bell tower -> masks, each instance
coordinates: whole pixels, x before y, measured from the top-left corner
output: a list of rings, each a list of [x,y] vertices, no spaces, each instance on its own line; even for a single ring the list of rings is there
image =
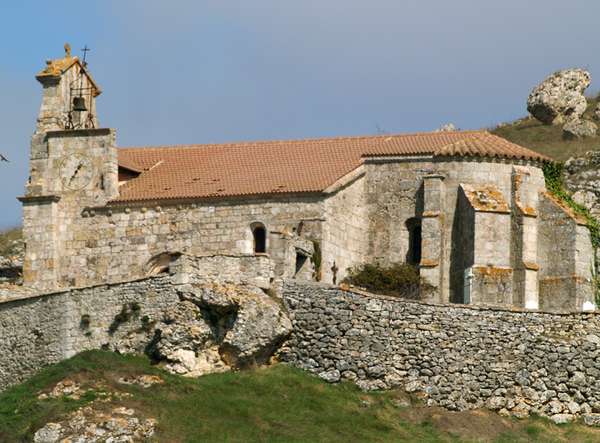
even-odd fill
[[[31,139],[30,158],[30,175],[24,196],[19,198],[23,205],[23,230],[26,247],[24,266],[24,284],[41,289],[54,289],[62,286],[60,277],[63,258],[63,245],[69,235],[69,226],[75,226],[85,207],[102,206],[118,195],[118,166],[115,131],[108,128],[99,128],[96,110],[96,99],[102,92],[88,71],[87,63],[72,55],[70,46],[66,43],[64,58],[46,61],[46,67],[35,76],[43,88],[41,105],[34,133]]]
[[[45,69],[37,74],[36,79],[43,85],[43,97],[35,132],[39,133],[55,130],[92,129],[98,127],[96,112],[96,98],[102,92],[87,70],[87,63],[71,55],[71,48],[68,43],[64,45],[65,55],[62,59],[47,60]]]

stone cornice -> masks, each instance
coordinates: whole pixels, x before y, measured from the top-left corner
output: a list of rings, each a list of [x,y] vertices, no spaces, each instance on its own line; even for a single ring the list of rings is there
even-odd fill
[[[55,203],[60,201],[61,197],[56,195],[44,195],[30,196],[24,195],[26,196],[21,196],[16,198],[23,203]]]

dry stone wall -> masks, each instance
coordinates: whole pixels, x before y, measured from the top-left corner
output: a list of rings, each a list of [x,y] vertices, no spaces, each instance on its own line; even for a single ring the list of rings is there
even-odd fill
[[[600,316],[596,314],[553,314],[538,312],[511,311],[427,304],[345,291],[324,285],[286,281],[284,288],[284,301],[293,323],[294,332],[281,354],[282,359],[317,374],[327,381],[351,380],[365,389],[382,389],[400,387],[423,396],[427,404],[441,406],[451,410],[462,410],[486,407],[508,415],[523,416],[533,413],[551,417],[556,421],[567,421],[581,415],[592,421],[600,411]]]
[[[62,292],[39,294],[14,287],[14,291],[0,289],[0,390],[27,378],[44,366],[55,363],[88,349],[108,348],[122,352],[142,352],[158,336],[161,351],[172,366],[179,363],[176,356],[184,356],[191,372],[201,366],[196,359],[207,359],[205,345],[227,345],[232,366],[242,358],[255,358],[257,352],[271,349],[271,340],[277,342],[287,333],[289,320],[280,314],[279,304],[267,297],[260,288],[267,288],[272,270],[268,256],[248,256],[198,257],[183,255],[176,258],[168,267],[169,272],[145,279],[69,290]],[[216,311],[212,314],[232,329],[220,332],[214,341],[210,326],[198,316],[202,309]],[[225,318],[235,312],[234,321],[228,323]],[[205,371],[215,369],[203,360]],[[215,360],[219,360],[219,353],[214,350]]]
[[[105,285],[50,294],[33,296],[0,303],[0,390],[24,380],[46,365],[58,362],[85,350],[100,348],[112,340],[109,330],[124,305],[138,304],[141,315],[152,317],[178,303],[177,286],[173,285],[169,274],[144,280],[112,285]],[[141,324],[138,320],[133,327],[139,328]]]

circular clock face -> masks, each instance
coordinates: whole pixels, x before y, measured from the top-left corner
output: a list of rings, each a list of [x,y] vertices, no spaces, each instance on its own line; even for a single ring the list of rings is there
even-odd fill
[[[91,162],[86,156],[72,156],[64,159],[61,166],[61,179],[63,184],[63,188],[73,190],[80,190],[87,186],[91,181],[93,177],[93,171]]]

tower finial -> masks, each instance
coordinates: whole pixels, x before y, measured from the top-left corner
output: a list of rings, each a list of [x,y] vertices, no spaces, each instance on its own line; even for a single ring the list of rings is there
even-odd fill
[[[65,56],[66,58],[70,58],[71,56],[71,47],[69,43],[65,43],[64,48],[65,52]]]

